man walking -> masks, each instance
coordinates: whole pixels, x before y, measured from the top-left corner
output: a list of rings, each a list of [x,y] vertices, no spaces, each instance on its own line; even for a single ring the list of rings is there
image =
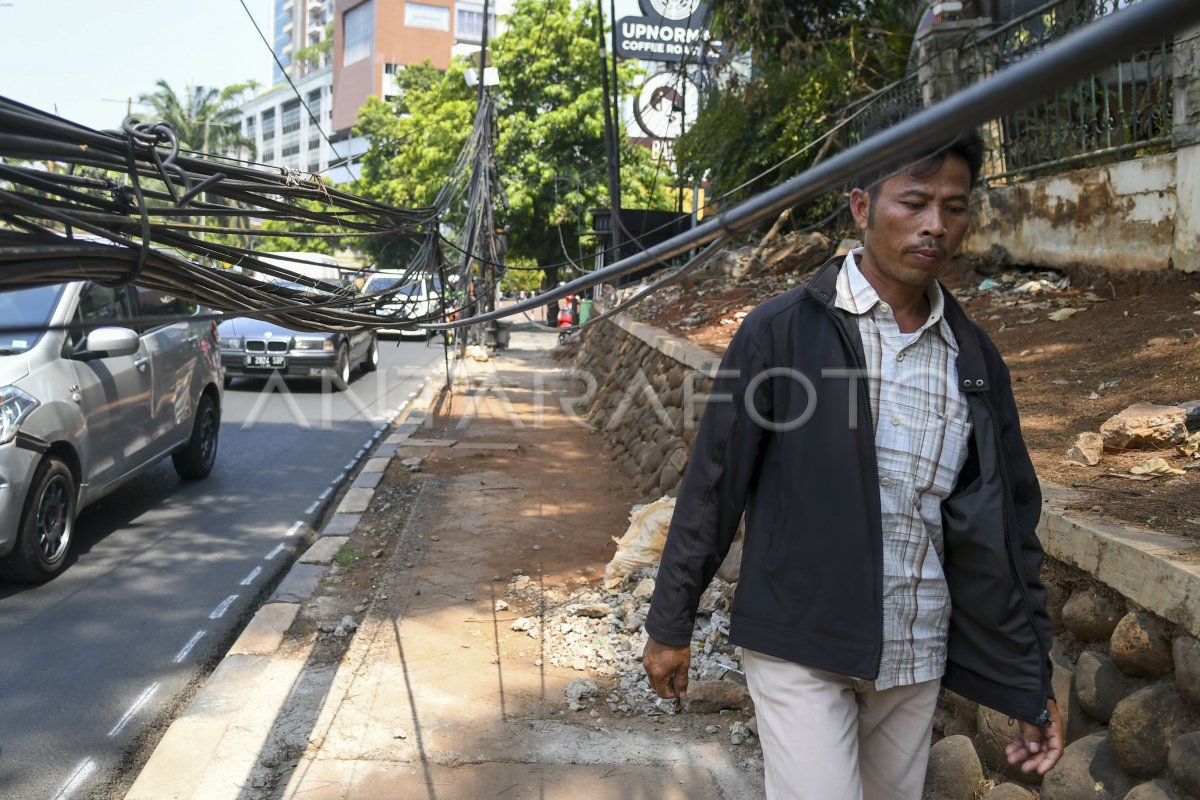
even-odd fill
[[[1040,512],[1040,491],[1021,434],[1007,369],[993,344],[936,280],[967,234],[970,193],[982,167],[983,141],[971,130],[889,174],[868,177],[851,194],[851,210],[863,233],[864,247],[821,267],[809,284],[771,299],[747,316],[725,355],[681,486],[645,628],[650,636],[642,658],[652,686],[666,699],[685,695],[694,620],[699,599],[725,555],[744,511],[746,528],[741,574],[732,610],[730,640],[741,647],[765,756],[767,797],[824,800],[920,798],[940,685],[1020,720],[1019,735],[1007,750],[1010,763],[1045,774],[1062,754],[1061,724],[1050,686],[1050,630],[1039,576],[1042,552],[1034,531]],[[896,109],[873,124],[877,132],[911,115]]]

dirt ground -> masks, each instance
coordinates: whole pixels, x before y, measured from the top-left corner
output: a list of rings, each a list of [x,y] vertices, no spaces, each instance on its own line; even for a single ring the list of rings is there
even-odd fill
[[[1081,491],[1081,499],[1072,509],[1084,514],[1106,516],[1123,524],[1200,538],[1200,472],[1195,461],[1175,451],[1107,454],[1095,468],[1069,464],[1063,458],[1079,433],[1097,431],[1104,420],[1136,402],[1171,404],[1200,399],[1200,277],[1172,272],[1118,275],[1078,269],[1054,273],[959,259],[944,280],[969,313],[992,337],[1011,369],[1025,437],[1040,478]],[[672,331],[718,354],[723,352],[746,311],[808,276],[769,276],[734,282],[715,279],[687,292],[675,288],[654,296],[634,314],[642,320]],[[1183,475],[1138,482],[1127,477],[1129,468],[1152,456],[1161,456],[1176,468],[1194,467]],[[1050,314],[1065,307],[1078,312],[1060,322],[1049,319]],[[1041,291],[1015,291],[1033,281]],[[980,288],[988,278],[997,285],[984,291]]]

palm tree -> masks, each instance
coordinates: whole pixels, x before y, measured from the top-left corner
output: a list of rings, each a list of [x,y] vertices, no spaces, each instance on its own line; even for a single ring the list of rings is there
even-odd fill
[[[258,82],[252,81],[236,84],[221,89],[203,86],[188,86],[182,99],[164,79],[155,82],[158,89],[152,93],[141,94],[138,99],[154,108],[154,117],[169,124],[175,133],[182,149],[216,154],[233,154],[240,148],[246,149],[254,158],[254,142],[241,132],[241,100],[243,94],[258,87]]]

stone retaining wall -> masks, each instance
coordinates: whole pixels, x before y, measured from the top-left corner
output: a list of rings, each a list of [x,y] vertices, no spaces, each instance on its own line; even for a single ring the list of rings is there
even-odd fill
[[[1042,576],[1050,592],[1049,610],[1054,626],[1055,691],[1066,728],[1067,752],[1058,766],[1042,781],[1018,774],[1006,765],[1003,748],[1013,739],[1016,724],[999,714],[944,691],[935,723],[937,742],[931,755],[925,797],[931,800],[1030,798],[1035,790],[1043,800],[1181,800],[1200,800],[1200,544],[1190,539],[1085,522],[1065,516],[1059,509],[1070,503],[1069,492],[1045,486],[1046,502],[1039,534],[1049,556]],[[719,357],[663,331],[621,316],[574,339],[565,352],[578,368],[596,377],[598,389],[588,410],[589,421],[603,431],[605,451],[620,467],[643,502],[675,495]]]

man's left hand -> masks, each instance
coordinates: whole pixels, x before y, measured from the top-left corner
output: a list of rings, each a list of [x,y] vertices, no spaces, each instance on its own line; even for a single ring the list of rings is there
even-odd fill
[[[1047,706],[1050,716],[1050,723],[1044,727],[1022,721],[1018,722],[1018,735],[1006,748],[1007,759],[1010,764],[1019,765],[1023,772],[1036,772],[1042,776],[1053,768],[1063,754],[1064,742],[1061,718],[1055,700],[1047,699]]]

